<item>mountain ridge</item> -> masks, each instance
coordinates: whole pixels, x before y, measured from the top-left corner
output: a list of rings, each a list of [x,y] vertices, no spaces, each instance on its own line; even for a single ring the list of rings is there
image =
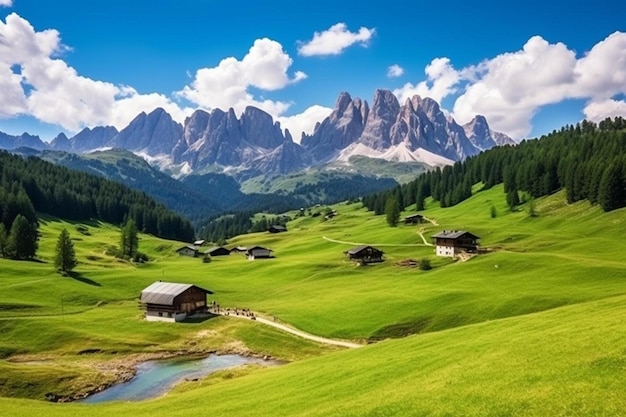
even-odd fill
[[[8,150],[20,147],[81,153],[114,148],[125,149],[150,160],[159,159],[161,168],[176,167],[181,174],[210,171],[243,173],[243,177],[248,178],[257,175],[292,173],[338,161],[348,162],[351,156],[363,156],[397,162],[416,161],[433,167],[451,164],[495,146],[516,143],[507,136],[492,130],[484,116],[478,115],[466,125],[460,125],[440,108],[439,104],[431,98],[415,95],[401,104],[390,90],[377,89],[371,105],[365,100],[351,97],[347,92],[340,93],[331,114],[317,124],[312,135],[302,134],[300,143],[294,142],[291,133],[264,111],[252,106],[247,106],[238,118],[233,108],[227,110],[215,109],[211,111],[197,110],[180,125],[161,107],[149,113],[141,112],[122,131],[110,126],[87,127],[71,138],[61,133],[48,144],[36,136],[29,135],[11,136],[0,132],[0,147]]]

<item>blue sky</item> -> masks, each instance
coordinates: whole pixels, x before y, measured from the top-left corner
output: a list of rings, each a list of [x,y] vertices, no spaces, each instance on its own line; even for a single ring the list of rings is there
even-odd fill
[[[163,107],[179,122],[196,109],[234,107],[239,113],[247,105],[257,105],[272,114],[299,139],[299,130],[311,130],[315,123],[327,115],[342,90],[371,102],[376,88],[390,89],[403,101],[414,94],[433,96],[460,124],[469,121],[474,114],[485,114],[492,127],[518,139],[540,135],[586,117],[596,121],[615,114],[626,116],[626,6],[614,1],[579,2],[534,0],[521,2],[413,1],[378,2],[317,0],[310,2],[276,1],[271,2],[192,0],[89,0],[0,0],[0,131],[16,135],[26,130],[49,140],[62,130],[70,136],[86,126],[113,125],[121,129],[140,112]]]

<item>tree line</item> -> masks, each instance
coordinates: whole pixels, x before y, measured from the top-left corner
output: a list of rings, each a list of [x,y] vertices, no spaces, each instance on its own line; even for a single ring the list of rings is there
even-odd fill
[[[267,231],[271,225],[286,225],[289,218],[285,216],[276,216],[270,217],[264,216],[255,221],[253,220],[254,212],[247,211],[221,217],[212,221],[204,226],[199,233],[200,238],[216,243],[223,244],[229,238],[242,234]]]
[[[394,200],[402,209],[415,204],[418,211],[424,209],[424,200],[430,196],[443,207],[453,206],[472,196],[472,186],[478,183],[482,184],[482,189],[488,189],[498,184],[503,184],[507,202],[512,207],[520,203],[520,194],[524,193],[533,198],[546,196],[564,188],[568,202],[587,200],[593,204],[599,204],[605,212],[626,206],[626,121],[620,117],[606,119],[598,124],[586,121],[573,125],[568,125],[538,139],[526,140],[515,146],[504,146],[496,147],[460,162],[422,174],[415,180],[387,191],[368,195],[363,198],[363,205],[377,214],[383,214],[390,205],[389,200]]]
[[[47,214],[69,220],[82,220],[97,219],[113,224],[122,224],[132,218],[138,230],[164,238],[190,241],[194,240],[194,230],[189,221],[156,202],[145,193],[132,190],[124,185],[92,175],[58,166],[34,157],[22,157],[0,150],[0,198],[0,218],[7,231],[10,227],[9,219],[15,218],[14,213],[18,212],[23,215],[31,222],[36,222],[35,212]]]

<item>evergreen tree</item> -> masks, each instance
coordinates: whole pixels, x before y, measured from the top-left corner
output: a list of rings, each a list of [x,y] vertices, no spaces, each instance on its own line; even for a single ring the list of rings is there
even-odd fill
[[[120,250],[122,258],[132,259],[136,255],[138,248],[138,234],[137,228],[135,223],[132,219],[128,219],[124,225],[121,230],[121,235]]]
[[[68,231],[64,228],[61,232],[58,239],[56,247],[56,252],[54,264],[57,269],[63,272],[70,272],[77,264],[73,243],[70,238]]]
[[[621,169],[621,167],[616,164],[611,164],[604,172],[601,179],[598,192],[598,201],[604,211],[610,211],[623,206],[625,202],[624,187]]]
[[[511,210],[514,210],[516,206],[520,205],[520,201],[518,193],[516,190],[512,190],[507,193],[506,200],[508,205]]]
[[[13,222],[8,240],[10,255],[16,259],[32,259],[35,255],[38,247],[37,238],[37,230],[36,226],[30,223],[23,215],[19,214]]]
[[[8,235],[5,227],[4,224],[0,223],[0,257],[6,258],[8,255],[7,251],[8,247],[7,248],[8,242]]]
[[[386,202],[385,207],[386,218],[387,222],[390,227],[395,227],[398,225],[400,217],[400,209],[399,204],[397,199],[393,196],[389,196]]]
[[[425,210],[425,187],[424,183],[421,183],[418,188],[416,199],[416,210],[419,211]]]

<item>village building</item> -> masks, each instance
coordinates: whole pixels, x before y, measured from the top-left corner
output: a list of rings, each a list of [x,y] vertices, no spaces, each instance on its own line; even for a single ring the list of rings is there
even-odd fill
[[[246,253],[248,249],[244,246],[237,246],[230,249],[230,253]]]
[[[280,225],[273,225],[267,230],[271,233],[277,233],[286,232],[287,230],[288,229],[284,226]]]
[[[383,251],[380,250],[371,246],[364,245],[362,246],[357,246],[343,253],[351,260],[356,260],[367,263],[382,262],[383,260]]]
[[[256,246],[247,250],[246,255],[247,256],[249,260],[262,259],[272,258],[273,257],[272,252],[274,252],[270,249],[258,246]]]
[[[186,284],[165,282],[157,281],[146,288],[141,292],[140,301],[145,307],[146,311],[145,319],[149,321],[160,321],[177,322],[185,319],[192,315],[207,313],[207,294],[213,294],[212,291],[190,284]]]
[[[455,230],[449,231],[445,230],[432,236],[435,240],[436,250],[436,255],[444,257],[453,257],[462,252],[473,253],[477,252],[478,246],[477,241],[481,238],[469,232],[461,230]]]
[[[193,245],[197,247],[199,247],[203,246],[206,242],[205,240],[198,240],[194,241]]]
[[[180,256],[184,256],[197,257],[198,255],[198,247],[190,245],[186,245],[176,250],[176,251]]]
[[[205,251],[204,252],[205,255],[214,256],[223,256],[230,255],[231,251],[226,248],[222,246],[216,246],[218,247],[213,247]]]
[[[424,221],[424,217],[420,214],[414,214],[412,215],[406,216],[404,219],[404,223],[407,224],[420,224]]]

